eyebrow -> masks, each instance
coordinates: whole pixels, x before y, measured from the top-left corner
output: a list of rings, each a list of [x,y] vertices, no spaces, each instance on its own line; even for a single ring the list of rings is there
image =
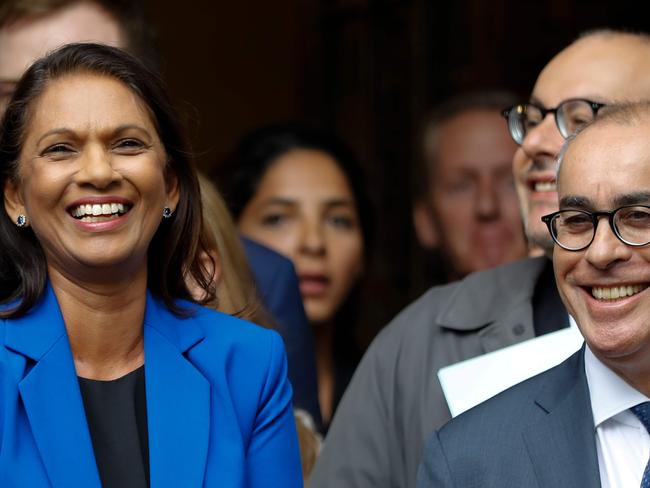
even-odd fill
[[[325,204],[330,208],[335,207],[350,206],[354,206],[354,202],[352,199],[348,198],[336,198],[334,199],[330,199],[325,201]]]
[[[650,200],[650,191],[644,191],[642,192],[634,192],[634,193],[617,196],[614,200],[615,205],[620,206],[640,204],[647,204]]]
[[[69,128],[64,127],[60,127],[48,131],[40,137],[37,141],[37,145],[39,144],[46,138],[53,135],[67,135],[76,137],[77,132]],[[114,129],[111,133],[111,135],[117,135],[128,130],[135,129],[147,134],[148,138],[152,136],[147,129],[139,125],[135,124],[123,124]]]
[[[598,103],[602,103],[611,104],[611,102],[607,102],[602,96],[592,95],[578,95],[565,98],[561,100],[555,105],[556,107],[561,104],[569,100],[577,100],[575,99],[587,100]],[[537,98],[532,95],[529,99],[529,103],[535,104],[545,108],[550,108],[543,103]]]
[[[592,202],[589,198],[580,196],[572,195],[568,195],[561,198],[559,204],[560,209],[566,208],[568,207],[572,208],[585,209],[593,209],[594,207]]]
[[[296,205],[296,201],[295,200],[279,197],[272,197],[263,201],[264,206],[265,205],[276,205],[291,206]]]
[[[66,128],[56,128],[48,131],[39,138],[36,143],[38,145],[46,138],[53,135],[74,135],[74,131],[70,129]]]
[[[616,207],[641,204],[648,204],[650,201],[650,191],[640,191],[616,196],[613,200],[613,205]],[[594,209],[595,206],[592,200],[584,196],[568,195],[560,199],[560,208],[566,208],[568,207],[580,209]]]
[[[282,197],[271,197],[263,202],[264,205],[273,205],[294,206],[299,204],[295,199],[286,198]],[[354,206],[354,201],[349,198],[335,198],[331,199],[327,199],[324,203],[328,208],[346,206]]]

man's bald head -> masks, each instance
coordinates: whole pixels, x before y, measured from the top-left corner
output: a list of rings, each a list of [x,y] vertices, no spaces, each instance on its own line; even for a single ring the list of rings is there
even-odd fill
[[[565,101],[578,98],[609,105],[650,99],[650,36],[609,30],[587,32],[553,58],[540,73],[530,99],[532,103],[545,108],[554,108]],[[564,141],[550,113],[543,121],[529,129],[513,163],[513,169],[527,234],[531,241],[547,251],[552,250],[552,242],[544,225],[541,221],[541,216],[558,210],[557,193],[555,188],[556,158]]]

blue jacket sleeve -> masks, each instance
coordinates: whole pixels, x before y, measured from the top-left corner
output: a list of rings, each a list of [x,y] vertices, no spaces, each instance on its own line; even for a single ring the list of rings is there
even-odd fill
[[[248,487],[253,488],[290,488],[303,486],[299,449],[291,401],[292,391],[287,376],[286,358],[282,341],[278,335],[272,334],[270,351],[265,384],[260,395],[254,429],[248,448],[247,459]]]

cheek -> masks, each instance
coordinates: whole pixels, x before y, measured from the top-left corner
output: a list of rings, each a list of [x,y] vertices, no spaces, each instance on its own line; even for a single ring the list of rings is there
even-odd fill
[[[331,258],[331,271],[333,275],[337,277],[337,281],[346,292],[357,280],[363,268],[363,245],[360,233],[348,236],[332,238],[329,247]]]
[[[554,246],[553,261],[554,272],[558,289],[564,301],[568,303],[570,309],[574,300],[575,289],[572,284],[572,273],[577,267],[579,260],[577,256],[571,255],[580,253],[571,253],[560,249],[558,252],[558,247]]]
[[[450,240],[455,239],[459,239],[470,232],[470,228],[474,219],[473,204],[471,195],[468,195],[464,198],[446,197],[442,196],[433,200],[434,217],[443,239]]]
[[[30,207],[47,205],[54,206],[59,201],[65,192],[71,176],[64,171],[52,171],[47,168],[36,168],[22,170],[20,192],[28,212]]]

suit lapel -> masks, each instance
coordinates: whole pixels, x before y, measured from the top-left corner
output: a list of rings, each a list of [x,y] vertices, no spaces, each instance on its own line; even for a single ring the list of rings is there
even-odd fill
[[[19,384],[19,390],[35,441],[53,487],[82,486],[92,488],[101,486],[73,360],[65,328],[54,293],[48,286],[42,301],[27,316],[7,322],[7,347],[27,357],[29,364],[34,364]]]
[[[527,429],[523,435],[540,486],[592,487],[597,488],[601,486],[595,441],[595,432],[589,394],[584,367],[584,348],[569,359],[557,370],[557,374],[549,377],[545,388],[540,394],[535,402],[537,407],[542,410],[542,418]]]
[[[187,353],[203,340],[203,331],[192,319],[182,320],[175,317],[162,305],[149,296],[145,318],[145,372],[149,441],[150,473],[151,486],[202,486],[206,467],[210,425],[210,384],[206,379],[186,357]]]

